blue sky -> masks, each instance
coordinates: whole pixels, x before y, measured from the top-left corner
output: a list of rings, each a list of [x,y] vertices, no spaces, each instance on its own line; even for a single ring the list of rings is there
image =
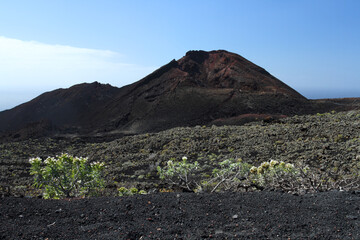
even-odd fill
[[[273,75],[292,87],[308,98],[343,97],[360,97],[360,0],[304,0],[300,1],[282,0],[184,0],[180,1],[148,0],[123,1],[119,0],[12,0],[0,2],[0,111],[30,100],[43,92],[61,88],[66,88],[78,83],[98,81],[120,87],[140,79],[173,59],[179,59],[189,50],[211,50],[224,49],[239,54],[267,70]]]

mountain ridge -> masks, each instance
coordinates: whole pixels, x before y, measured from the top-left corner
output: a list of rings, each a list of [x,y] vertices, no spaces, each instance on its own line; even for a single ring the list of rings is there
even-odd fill
[[[70,134],[88,134],[92,135],[121,134],[133,134],[164,130],[172,127],[217,124],[241,124],[249,121],[265,119],[274,119],[291,115],[309,113],[332,109],[336,104],[325,102],[319,104],[309,100],[259,66],[239,55],[223,50],[207,51],[189,51],[180,59],[171,61],[138,81],[120,88],[98,82],[78,84],[66,89],[59,89],[42,94],[28,102],[6,111],[0,112],[0,131],[5,132],[5,136],[12,137],[16,136],[21,137],[48,136]]]

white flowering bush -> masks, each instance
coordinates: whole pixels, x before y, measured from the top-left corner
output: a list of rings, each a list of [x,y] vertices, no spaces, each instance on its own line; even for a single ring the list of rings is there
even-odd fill
[[[104,181],[102,177],[102,173],[104,169],[104,163],[100,162],[93,162],[89,164],[87,158],[79,157],[74,157],[67,154],[63,154],[55,157],[49,157],[44,161],[39,158],[33,158],[28,161],[31,163],[30,174],[34,176],[34,186],[43,190],[43,194],[44,198],[50,198],[55,199],[77,197],[83,197],[91,195],[95,195],[104,188]]]
[[[168,161],[166,166],[162,168],[158,165],[157,170],[160,176],[160,179],[168,181],[171,184],[176,185],[180,187],[189,191],[194,191],[194,189],[198,187],[198,183],[195,181],[196,175],[195,173],[200,169],[198,162],[191,163],[187,162],[187,156],[183,156],[181,161],[178,162],[171,160]]]

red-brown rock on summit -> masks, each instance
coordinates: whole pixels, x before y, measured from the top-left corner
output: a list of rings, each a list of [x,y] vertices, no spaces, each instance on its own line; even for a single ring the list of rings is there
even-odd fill
[[[238,124],[251,120],[278,117],[284,115],[300,114],[313,112],[315,108],[313,103],[257,65],[236,54],[221,50],[216,51],[190,51],[182,58],[178,60],[173,60],[139,81],[125,87],[119,88],[97,83],[76,85],[68,89],[61,89],[46,93],[26,103],[7,111],[0,112],[0,131],[7,132],[9,137],[31,137],[34,132],[32,128],[36,127],[37,136],[69,133],[78,134],[102,134],[106,133],[133,134],[151,131],[156,131],[179,126],[188,126],[208,124]]]
[[[304,98],[298,93],[271,75],[264,69],[252,63],[239,55],[222,50],[208,52],[202,51],[189,51],[186,55],[178,61],[181,70],[188,73],[188,79],[193,78],[189,81],[194,81],[199,84],[200,87],[217,88],[230,88],[245,92],[256,92],[257,94],[268,93],[280,93],[297,98]],[[201,81],[197,81],[196,79],[201,79]]]

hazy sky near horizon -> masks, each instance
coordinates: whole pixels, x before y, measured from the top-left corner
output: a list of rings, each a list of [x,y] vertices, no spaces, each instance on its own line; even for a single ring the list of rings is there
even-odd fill
[[[299,1],[277,0],[190,0],[174,1],[156,0],[152,1],[144,0],[125,1],[117,0],[14,0],[0,2],[0,111],[11,108],[21,103],[28,101],[44,92],[60,88],[66,88],[79,83],[97,81],[119,87],[135,82],[173,59],[179,59],[189,50],[211,50],[224,49],[238,54],[260,66],[308,98],[360,97],[360,0],[305,0]]]

